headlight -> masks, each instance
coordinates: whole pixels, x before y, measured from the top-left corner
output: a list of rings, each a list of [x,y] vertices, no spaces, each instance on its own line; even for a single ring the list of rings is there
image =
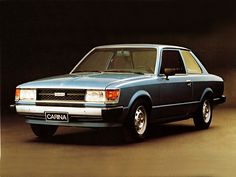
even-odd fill
[[[113,103],[117,103],[119,99],[120,94],[120,90],[118,89],[114,90],[87,90],[85,98],[85,101],[90,102],[96,102]]]
[[[36,99],[36,90],[30,89],[16,89],[15,97],[15,101],[23,100],[30,101],[35,101]]]
[[[105,96],[105,91],[91,90],[87,90],[86,92],[85,101],[90,102],[104,102],[106,101]]]

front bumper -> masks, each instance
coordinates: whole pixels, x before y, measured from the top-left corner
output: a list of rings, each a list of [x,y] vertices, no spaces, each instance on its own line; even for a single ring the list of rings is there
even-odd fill
[[[73,107],[67,107],[49,106],[44,106],[26,105],[16,105],[16,112],[20,113],[18,114],[29,115],[36,115],[34,114],[41,115],[39,114],[44,115],[45,112],[66,112],[70,115],[75,115],[80,116],[78,115],[85,116],[102,116],[102,108],[93,108]]]
[[[51,125],[66,126],[89,127],[117,127],[122,126],[122,122],[124,115],[124,109],[122,106],[116,107],[103,108],[95,107],[70,107],[48,106],[26,105],[15,105],[15,109],[18,114],[26,116],[26,122],[30,124],[44,124]],[[45,117],[45,112],[61,112],[68,113],[69,117],[69,122],[46,122]]]

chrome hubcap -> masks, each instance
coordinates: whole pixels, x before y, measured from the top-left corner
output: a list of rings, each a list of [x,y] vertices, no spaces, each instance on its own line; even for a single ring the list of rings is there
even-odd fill
[[[147,125],[147,114],[144,106],[140,106],[136,109],[134,121],[135,125],[136,132],[140,135],[141,135],[145,132]]]
[[[203,118],[206,124],[207,123],[210,121],[211,115],[211,106],[209,101],[207,100],[205,100],[203,104],[203,110],[202,108]]]

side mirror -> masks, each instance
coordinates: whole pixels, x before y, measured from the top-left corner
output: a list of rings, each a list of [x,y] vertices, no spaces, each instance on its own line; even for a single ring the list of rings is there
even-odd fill
[[[176,69],[174,68],[164,68],[164,73],[166,77],[167,81],[168,79],[168,77],[176,74]]]

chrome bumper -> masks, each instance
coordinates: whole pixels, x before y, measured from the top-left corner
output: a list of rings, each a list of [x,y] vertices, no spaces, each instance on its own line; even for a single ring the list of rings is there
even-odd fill
[[[123,118],[125,117],[123,113],[123,112],[127,112],[127,109],[124,109],[123,106],[111,107],[107,108],[97,107],[71,107],[51,106],[47,106],[27,105],[12,105],[11,107],[15,106],[15,109],[18,114],[26,116],[26,122],[30,124],[44,124],[51,125],[66,126],[89,127],[117,127],[122,126]],[[68,113],[70,122],[49,122],[45,121],[45,112]]]
[[[85,116],[102,116],[102,109],[104,108],[96,108],[86,107],[88,108],[80,107],[67,107],[49,106],[44,106],[26,105],[16,105],[15,108],[16,108],[16,112],[20,114],[26,115],[35,114],[40,114],[44,115],[45,112],[65,112],[69,114],[70,115],[75,115],[80,116],[78,115]]]

